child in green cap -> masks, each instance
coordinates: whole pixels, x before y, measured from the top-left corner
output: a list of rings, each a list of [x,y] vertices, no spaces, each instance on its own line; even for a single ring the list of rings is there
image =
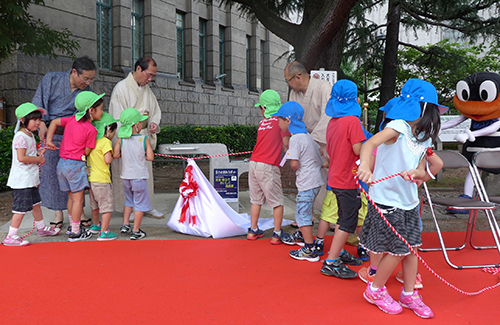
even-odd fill
[[[271,115],[277,112],[281,105],[280,95],[274,90],[268,89],[261,94],[259,101],[255,106],[260,108],[263,119],[260,121],[257,133],[257,141],[250,159],[249,174],[249,184],[251,207],[251,224],[247,232],[247,240],[256,240],[264,235],[262,230],[258,228],[258,223],[261,207],[266,201],[269,207],[273,209],[274,227],[274,232],[270,242],[271,244],[276,245],[281,244],[285,238],[291,237],[281,229],[284,209],[284,198],[281,181],[281,173],[279,167],[285,143],[286,147],[291,134],[280,130],[278,119]]]
[[[90,228],[90,232],[94,234],[100,234],[97,240],[102,241],[113,240],[117,238],[116,233],[109,231],[109,225],[114,205],[113,191],[111,182],[110,165],[113,160],[113,151],[111,139],[114,137],[117,127],[117,121],[109,114],[104,112],[99,121],[93,121],[92,123],[97,130],[97,138],[95,147],[90,153],[87,160],[88,178],[90,185],[89,194],[93,223]],[[102,213],[102,225],[99,221],[99,214]]]
[[[57,172],[60,189],[69,193],[68,206],[68,212],[71,223],[71,229],[68,234],[70,242],[85,240],[91,237],[92,233],[87,229],[81,229],[80,225],[80,221],[83,208],[84,196],[84,190],[89,187],[86,168],[86,157],[95,146],[97,131],[90,121],[100,120],[103,110],[103,102],[102,98],[105,94],[98,95],[90,91],[82,91],[75,99],[75,106],[78,111],[75,116],[56,119],[51,121],[47,135],[47,148],[53,150],[57,149],[52,140],[57,126],[65,127],[59,153],[60,159],[57,166]]]
[[[130,240],[138,240],[146,237],[146,233],[140,229],[140,227],[144,212],[152,209],[150,202],[147,180],[149,177],[146,161],[154,161],[154,154],[151,144],[147,136],[140,134],[142,127],[142,121],[146,120],[149,116],[143,116],[136,108],[128,108],[121,112],[120,119],[121,125],[118,132],[119,141],[115,143],[113,159],[122,158],[121,164],[122,168],[120,176],[123,182],[123,186],[125,197],[125,205],[123,211],[123,223],[120,230],[121,233],[131,233]],[[134,221],[134,228],[132,232],[129,222],[129,218],[134,207],[135,210]]]
[[[45,149],[37,150],[35,137],[32,132],[36,131],[39,127],[42,115],[46,114],[45,110],[36,106],[31,103],[24,103],[17,108],[15,113],[19,123],[14,136],[12,144],[12,162],[7,185],[12,188],[14,197],[12,210],[13,214],[11,224],[9,231],[3,242],[4,246],[25,246],[31,243],[16,234],[25,214],[32,211],[39,236],[53,236],[59,233],[61,229],[48,227],[44,224],[42,211],[40,206],[41,200],[38,187],[40,183],[39,174],[39,164],[43,164],[45,161],[44,155]]]

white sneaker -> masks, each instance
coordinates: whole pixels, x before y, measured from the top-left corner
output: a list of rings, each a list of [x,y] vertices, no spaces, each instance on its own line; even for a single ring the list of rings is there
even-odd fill
[[[165,217],[164,214],[161,213],[155,209],[152,209],[144,213],[144,216],[160,219],[164,218]]]

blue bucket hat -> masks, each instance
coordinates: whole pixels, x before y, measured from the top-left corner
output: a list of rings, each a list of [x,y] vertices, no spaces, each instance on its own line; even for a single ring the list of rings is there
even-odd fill
[[[436,89],[432,84],[426,81],[418,79],[410,79],[403,85],[401,96],[395,98],[391,108],[388,113],[386,109],[386,117],[392,119],[399,119],[407,121],[413,121],[419,118],[422,114],[420,103],[423,102],[431,103],[437,105],[440,113],[441,114],[445,113],[448,109],[448,107],[439,104]]]
[[[289,132],[293,134],[304,133],[308,133],[308,132],[303,121],[304,111],[301,105],[294,101],[290,101],[283,104],[276,113],[275,112],[272,116],[287,118],[290,120],[289,128]]]
[[[361,108],[357,101],[358,96],[357,95],[358,90],[356,84],[349,80],[343,79],[336,82],[332,87],[331,96],[326,106],[325,111],[326,115],[331,117],[336,118],[347,116],[353,116],[360,117],[361,113]]]

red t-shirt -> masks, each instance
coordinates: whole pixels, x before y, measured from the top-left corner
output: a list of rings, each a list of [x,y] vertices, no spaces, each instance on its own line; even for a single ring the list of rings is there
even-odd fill
[[[283,142],[282,138],[286,136],[290,136],[289,132],[285,133],[280,129],[278,120],[275,116],[270,118],[264,118],[260,121],[257,134],[257,141],[250,160],[269,164],[279,166],[282,157],[283,147]]]
[[[357,187],[354,178],[354,172],[357,168],[356,162],[360,157],[354,153],[352,146],[356,143],[365,141],[365,136],[363,132],[359,118],[352,116],[346,116],[338,118],[332,118],[327,127],[327,133],[326,137],[327,143],[326,151],[330,157],[330,162],[328,174],[328,185],[333,188],[342,189],[356,189]]]
[[[75,116],[61,118],[61,125],[65,128],[59,154],[61,158],[77,160],[82,160],[82,157],[85,153],[85,147],[91,148],[95,148],[95,146],[97,131],[90,121],[81,119],[80,121],[76,121]]]

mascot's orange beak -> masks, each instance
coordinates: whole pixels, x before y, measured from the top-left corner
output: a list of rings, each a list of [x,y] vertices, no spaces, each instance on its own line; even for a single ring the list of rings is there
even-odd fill
[[[500,117],[500,96],[495,100],[491,102],[475,101],[460,101],[456,95],[455,95],[453,99],[454,105],[457,110],[466,117],[476,121],[484,121],[494,119]]]

